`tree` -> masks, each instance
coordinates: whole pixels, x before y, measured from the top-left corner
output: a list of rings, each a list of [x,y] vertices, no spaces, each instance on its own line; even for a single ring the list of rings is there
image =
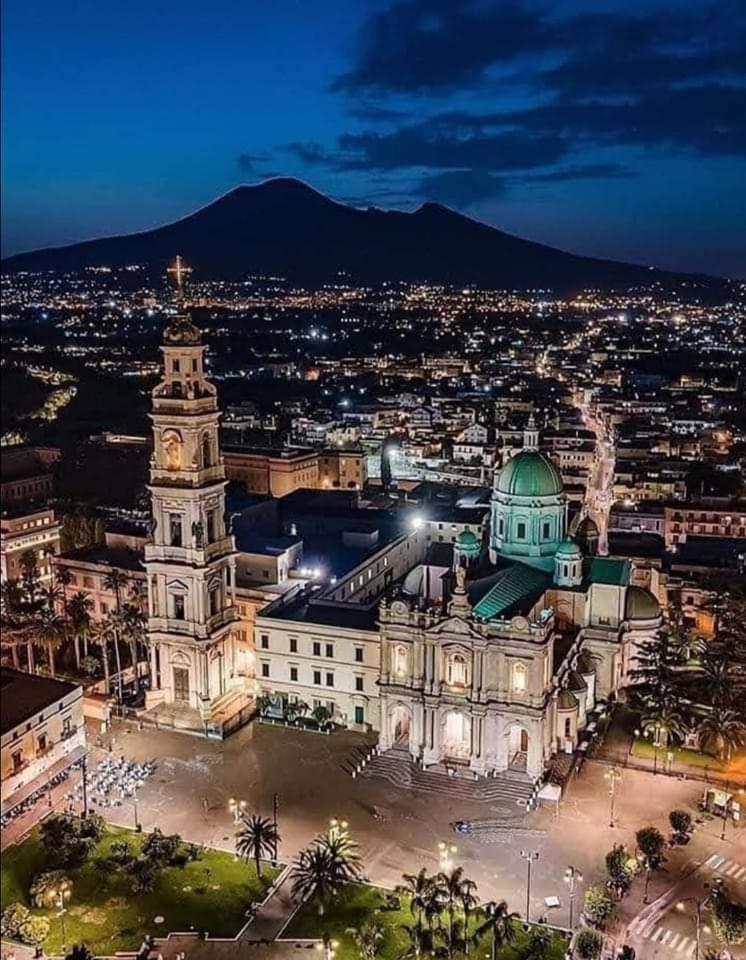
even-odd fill
[[[688,725],[685,714],[678,703],[664,699],[654,702],[649,702],[643,711],[641,718],[641,726],[645,734],[652,737],[656,745],[668,746],[671,742],[680,743],[683,739],[688,729]]]
[[[512,942],[516,934],[516,925],[520,918],[519,914],[509,911],[506,900],[497,902],[491,901],[485,905],[485,919],[477,929],[475,938],[479,939],[486,933],[490,933],[495,942],[496,952],[505,945]]]
[[[597,960],[600,958],[603,945],[603,938],[597,931],[589,928],[584,928],[579,931],[576,936],[574,946],[574,954],[581,960]]]
[[[434,951],[434,937],[433,930],[429,927],[425,927],[416,924],[414,925],[404,925],[402,929],[406,935],[408,940],[407,946],[399,960],[419,960],[424,956],[432,955]]]
[[[608,886],[614,893],[616,897],[620,899],[628,893],[631,886],[633,877],[629,865],[629,855],[623,844],[616,844],[607,854],[605,860],[607,871],[609,877]]]
[[[65,627],[63,618],[56,611],[56,592],[51,588],[44,592],[45,601],[43,606],[38,609],[34,618],[34,627],[38,642],[46,648],[48,664],[51,675],[55,677],[55,653],[61,646],[65,637]]]
[[[360,858],[357,851],[357,845],[351,838],[348,832],[341,830],[332,830],[316,839],[316,844],[328,853],[333,878],[339,887],[358,880],[360,875]]]
[[[71,583],[73,578],[72,573],[67,566],[54,567],[54,583],[60,594],[61,600],[62,613],[66,638],[69,626],[69,614],[67,590]],[[79,644],[74,640],[74,645],[76,661],[76,667],[79,668],[80,656]]]
[[[340,889],[333,872],[330,855],[327,850],[317,845],[315,845],[300,852],[292,870],[292,890],[294,895],[304,900],[316,901],[319,917],[324,914],[326,904]]]
[[[238,831],[236,835],[236,853],[244,859],[254,859],[257,876],[262,879],[261,860],[276,859],[277,850],[280,839],[275,824],[270,819],[256,815],[243,817]]]
[[[67,604],[67,610],[68,620],[73,638],[77,668],[81,670],[81,642],[82,640],[84,655],[88,655],[88,642],[91,636],[93,601],[89,595],[83,591],[76,591],[70,598]]]
[[[104,588],[114,593],[115,601],[115,609],[110,619],[111,633],[113,638],[118,680],[117,687],[117,696],[120,706],[122,702],[122,682],[120,650],[119,645],[121,634],[121,619],[122,598],[128,579],[124,572],[112,566],[109,572],[104,578],[103,582]]]
[[[330,723],[332,716],[331,712],[324,704],[319,704],[313,708],[311,715],[318,725],[319,729],[323,730],[327,728]]]
[[[605,886],[601,884],[591,885],[586,891],[584,899],[584,912],[589,922],[596,928],[602,928],[615,911],[615,903],[609,895]]]
[[[139,693],[140,687],[138,663],[139,659],[139,649],[145,643],[147,620],[140,605],[134,603],[125,603],[121,609],[120,622],[122,634],[129,646],[135,681],[135,688]]]
[[[159,828],[155,828],[145,839],[141,848],[141,855],[152,863],[155,869],[160,869],[173,864],[177,857],[181,844],[181,838],[178,834],[168,835],[163,833]]]
[[[665,839],[659,830],[651,825],[636,831],[636,841],[641,860],[645,869],[645,888],[643,902],[647,902],[648,889],[651,872],[659,869],[666,860],[664,852],[666,844]]]
[[[40,826],[40,833],[42,842],[48,853],[51,862],[64,866],[79,865],[85,861],[96,844],[96,838],[88,834],[84,834],[81,830],[78,818],[70,814],[55,814],[45,819]]]
[[[112,637],[111,625],[107,618],[92,625],[91,634],[91,641],[100,648],[104,675],[105,692],[108,696],[111,690],[111,686],[109,656],[109,644]]]
[[[396,892],[409,898],[410,910],[415,919],[417,926],[422,927],[424,919],[431,907],[433,898],[438,892],[434,878],[428,875],[424,867],[417,874],[404,874],[402,878],[404,882],[396,887]]]
[[[44,872],[35,877],[29,889],[29,896],[34,906],[39,907],[47,907],[54,906],[59,898],[59,891],[63,889],[72,890],[72,882],[62,870],[53,870]]]
[[[0,935],[12,939],[16,939],[20,938],[20,930],[22,926],[30,916],[30,911],[25,905],[19,902],[13,902],[5,908],[0,916]]]
[[[678,843],[683,843],[687,842],[688,836],[692,830],[692,816],[686,811],[677,809],[669,812],[669,822],[672,828],[674,841]]]
[[[735,900],[731,897],[727,888],[723,885],[713,891],[710,901],[713,929],[718,939],[728,946],[742,944],[746,939],[746,905]]]
[[[475,882],[465,877],[463,867],[457,867],[449,873],[442,872],[437,875],[436,882],[440,892],[442,901],[448,914],[448,957],[453,956],[456,939],[456,915],[457,907],[465,902],[469,903],[469,908],[464,911],[465,921],[468,916],[469,909],[476,907],[477,901],[475,894],[477,886]],[[468,933],[464,931],[464,941]]]
[[[725,761],[729,760],[735,750],[746,744],[746,725],[733,709],[715,707],[701,721],[697,729],[700,747],[705,752],[710,753],[719,759]]]
[[[347,931],[352,938],[357,948],[361,960],[375,960],[384,938],[384,931],[383,927],[373,921],[369,921],[358,928],[352,928]]]
[[[39,946],[46,940],[49,935],[50,929],[50,922],[46,917],[40,916],[29,916],[19,928],[19,936],[22,941],[32,946]]]
[[[532,960],[545,960],[549,955],[552,943],[552,935],[550,930],[545,927],[534,927],[531,932],[528,947],[528,957]]]

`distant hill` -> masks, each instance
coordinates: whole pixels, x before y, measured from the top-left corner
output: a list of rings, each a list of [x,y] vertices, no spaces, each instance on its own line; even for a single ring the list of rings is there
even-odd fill
[[[179,221],[141,233],[101,239],[15,255],[3,261],[3,271],[78,271],[88,266],[142,264],[160,275],[177,252],[183,256],[200,279],[238,278],[250,274],[276,274],[301,283],[316,284],[335,279],[342,271],[358,282],[377,283],[387,280],[429,281],[503,288],[551,288],[562,293],[585,288],[619,289],[658,281],[666,287],[693,281],[712,293],[728,285],[715,278],[668,273],[647,267],[574,255],[545,245],[520,239],[435,203],[426,203],[413,212],[387,211],[375,208],[361,209],[333,201],[302,182],[289,178],[276,178],[255,186],[241,186]]]

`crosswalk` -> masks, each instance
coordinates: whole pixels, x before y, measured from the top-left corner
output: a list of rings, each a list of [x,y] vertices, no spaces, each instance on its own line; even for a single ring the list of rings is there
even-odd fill
[[[740,864],[717,854],[713,854],[705,861],[704,866],[714,871],[723,878],[738,881],[746,879],[746,866]]]

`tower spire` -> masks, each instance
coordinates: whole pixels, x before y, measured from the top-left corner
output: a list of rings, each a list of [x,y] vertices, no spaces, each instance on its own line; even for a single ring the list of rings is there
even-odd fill
[[[535,416],[533,410],[530,414],[527,426],[524,431],[523,442],[523,449],[529,451],[534,451],[538,450],[539,444],[539,433],[536,424]]]
[[[174,299],[177,305],[182,306],[184,301],[185,289],[187,277],[191,270],[185,263],[181,255],[177,254],[174,261],[167,269],[167,275],[173,291]]]

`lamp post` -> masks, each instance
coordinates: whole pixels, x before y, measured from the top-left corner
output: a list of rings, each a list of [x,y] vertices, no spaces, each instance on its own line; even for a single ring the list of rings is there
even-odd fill
[[[273,795],[273,823],[275,835],[275,839],[273,853],[273,866],[276,867],[278,862],[279,855],[278,846],[278,818],[279,796],[276,791]]]
[[[347,836],[349,832],[349,824],[345,819],[332,818],[329,822],[329,835],[332,840],[342,838]]]
[[[494,925],[493,927],[490,960],[497,960],[497,938],[495,932]],[[486,904],[487,913],[493,918],[497,910],[497,905],[495,901],[491,901]]]
[[[614,820],[615,805],[616,785],[622,778],[621,774],[616,766],[612,766],[604,775],[609,784],[610,814],[609,825],[612,829],[615,825]]]
[[[134,816],[134,825],[136,832],[141,832],[141,825],[139,821],[138,808],[137,788],[133,787],[132,797]]]
[[[721,840],[725,840],[726,834],[726,829],[729,807],[729,789],[730,785],[729,781],[726,781],[725,786],[725,801],[723,807],[723,823],[720,838]],[[741,787],[738,791],[739,803],[740,806],[740,799],[744,794],[745,790]]]
[[[58,912],[61,921],[62,933],[62,951],[64,955],[66,937],[65,920],[65,915],[66,911],[65,904],[65,900],[70,897],[71,889],[68,882],[63,882],[57,890],[56,893]]]
[[[442,872],[448,872],[453,865],[452,857],[457,853],[457,846],[440,841],[438,844],[439,866]]]
[[[583,878],[582,874],[575,866],[569,865],[565,872],[565,880],[569,885],[569,927],[571,931],[573,930],[575,894],[576,888],[576,883],[582,882]]]
[[[530,922],[530,901],[531,879],[532,865],[534,861],[538,860],[539,856],[539,851],[532,851],[520,850],[521,857],[527,862],[527,881],[526,904],[526,922]]]
[[[229,798],[228,806],[233,818],[234,826],[237,827],[245,811],[247,805],[245,800],[238,800],[234,798]]]

